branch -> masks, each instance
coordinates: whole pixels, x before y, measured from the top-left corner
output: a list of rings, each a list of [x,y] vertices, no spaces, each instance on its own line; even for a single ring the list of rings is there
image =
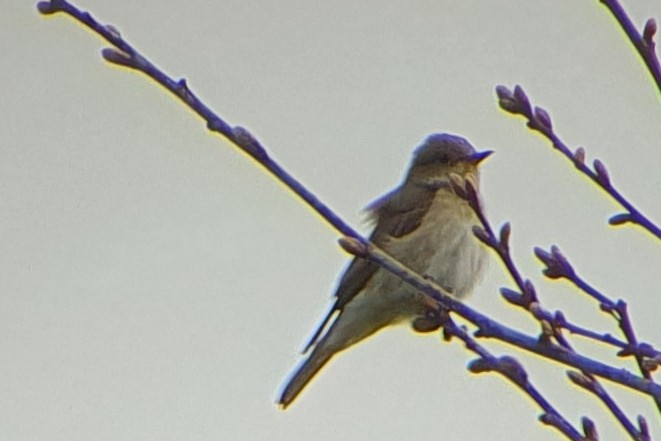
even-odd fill
[[[550,252],[535,247],[535,254],[547,267],[542,271],[549,279],[566,279],[582,291],[599,302],[600,309],[616,319],[621,330],[627,341],[627,343],[617,355],[621,356],[633,355],[644,378],[652,380],[651,371],[657,367],[661,358],[661,354],[648,344],[640,344],[635,334],[626,302],[622,300],[614,301],[592,286],[578,275],[571,264],[557,246],[552,246]],[[657,407],[661,412],[661,401],[655,399]],[[645,360],[646,356],[652,358]],[[649,355],[643,355],[644,351]]]
[[[593,164],[594,170],[585,165],[585,151],[581,146],[574,152],[561,140],[553,130],[551,118],[544,108],[537,107],[533,108],[524,90],[518,84],[513,91],[504,86],[497,86],[496,91],[499,101],[499,106],[504,110],[512,114],[524,116],[528,121],[527,125],[530,129],[540,133],[552,142],[554,148],[561,152],[564,156],[572,162],[577,169],[587,176],[624,208],[626,212],[614,215],[609,220],[610,225],[620,225],[626,223],[633,223],[642,227],[661,241],[661,229],[628,201],[613,185],[606,167],[600,160],[596,159]]]
[[[661,66],[656,55],[654,37],[657,30],[657,26],[656,22],[653,18],[649,18],[645,24],[642,34],[638,32],[635,26],[623,8],[617,0],[599,0],[609,10],[620,25],[644,62],[659,90],[661,93]]]
[[[500,231],[499,236],[496,236],[482,208],[474,184],[470,181],[455,177],[452,181],[455,192],[461,197],[465,198],[481,222],[482,227],[474,227],[474,232],[477,238],[496,253],[519,288],[521,293],[516,292],[506,288],[501,288],[501,293],[507,301],[526,310],[540,323],[542,332],[539,340],[541,344],[550,345],[552,337],[565,350],[573,354],[577,354],[562,333],[562,327],[556,326],[558,313],[555,317],[543,308],[537,296],[534,286],[530,280],[524,279],[518,270],[511,256],[509,243],[511,236],[511,228],[509,223],[504,224]],[[593,392],[606,406],[634,440],[640,439],[640,434],[603,387],[599,383],[592,373],[583,370],[583,376],[590,380]],[[548,265],[545,275],[558,277],[562,274],[568,277],[577,276],[572,266],[562,255],[555,246],[552,254],[541,252],[538,247],[535,254]],[[637,346],[631,323],[627,320],[629,334],[627,338],[630,346]],[[643,370],[642,357],[636,356],[637,361],[643,375],[646,379],[652,381],[649,370]],[[604,296],[599,294],[599,299],[603,299],[611,308],[618,308],[617,304],[611,302]],[[655,402],[659,405],[659,400],[655,398]],[[621,328],[625,328],[620,320]]]
[[[645,357],[656,365],[661,365],[661,353],[648,343],[639,343],[633,347],[627,342],[616,338],[609,334],[600,334],[570,322],[567,320],[562,312],[556,311],[554,316],[548,319],[553,322],[553,326],[565,329],[571,333],[621,349],[617,355],[622,357],[634,355]]]
[[[612,367],[600,362],[570,351],[556,344],[549,342],[543,342],[504,325],[484,315],[465,304],[443,293],[443,290],[434,283],[415,273],[401,263],[395,260],[377,247],[370,243],[364,244],[354,238],[346,237],[340,239],[340,244],[347,252],[375,263],[401,278],[407,283],[428,295],[443,308],[453,312],[475,325],[478,329],[474,336],[484,338],[493,338],[519,348],[577,369],[609,380],[654,397],[661,397],[661,385],[649,381],[639,377],[626,370]]]
[[[341,220],[333,211],[269,156],[264,146],[243,127],[232,127],[201,101],[190,89],[185,79],[175,81],[148,60],[123,38],[115,27],[101,24],[88,13],[80,10],[65,0],[40,1],[37,6],[41,14],[65,13],[88,27],[118,49],[107,48],[102,51],[103,58],[108,62],[141,72],[161,85],[177,97],[193,111],[206,121],[208,129],[221,135],[251,157],[303,200],[337,230],[343,234],[360,239],[358,232]]]
[[[647,431],[647,423],[641,415],[638,418],[640,429],[635,427],[631,421],[626,416],[617,404],[601,385],[599,382],[589,376],[577,372],[569,371],[567,374],[569,379],[575,384],[593,394],[599,398],[611,412],[629,434],[634,440],[647,441],[651,439],[650,435]]]
[[[443,323],[444,338],[449,341],[452,337],[456,337],[463,341],[467,349],[479,355],[480,358],[469,363],[468,369],[473,373],[496,372],[502,375],[526,393],[544,412],[540,417],[540,421],[557,429],[570,439],[577,441],[583,441],[587,439],[582,436],[542,395],[529,380],[528,375],[524,368],[515,358],[506,356],[498,358],[492,355],[462,328],[457,326],[449,317]]]

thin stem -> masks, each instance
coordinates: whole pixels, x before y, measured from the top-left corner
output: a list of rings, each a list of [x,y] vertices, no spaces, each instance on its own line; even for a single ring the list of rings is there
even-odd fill
[[[531,282],[524,280],[511,257],[509,243],[512,229],[508,223],[501,228],[500,237],[497,237],[483,211],[476,191],[468,181],[462,183],[456,180],[457,194],[464,195],[479,219],[483,229],[476,231],[476,236],[498,255],[512,277],[517,283],[523,294],[517,297],[510,289],[507,296],[512,303],[523,308],[539,321],[542,327],[542,341],[549,346],[551,336],[562,348],[570,353],[576,353],[570,343],[564,336],[562,332],[562,326],[556,326],[558,314],[554,317],[542,307]],[[582,371],[585,378],[589,379],[590,389],[609,409],[615,418],[630,434],[634,440],[640,439],[641,435],[590,371]],[[537,249],[535,251],[536,255],[548,265],[547,275],[570,277],[577,277],[574,269],[555,246],[550,254]],[[609,302],[608,305],[616,308],[618,306],[595,290],[589,290],[592,296]],[[652,380],[649,371],[643,370],[642,357],[637,355],[636,359],[643,375],[648,380]],[[632,346],[638,346],[631,328],[632,337],[627,339]],[[467,190],[461,191],[462,184]],[[626,304],[623,308],[626,314]],[[659,400],[654,398],[658,405]]]
[[[88,13],[79,10],[65,0],[53,0],[49,2],[40,2],[38,6],[42,13],[64,12],[84,24],[120,50],[107,49],[103,51],[103,56],[107,61],[140,71],[161,85],[180,99],[194,112],[207,122],[208,129],[222,135],[249,155],[318,213],[337,230],[344,235],[360,238],[359,233],[344,222],[324,203],[312,193],[294,177],[269,156],[266,149],[245,129],[238,127],[233,127],[222,119],[193,93],[184,79],[176,81],[167,75],[142,55],[131,45],[122,38],[115,28],[101,24]]]
[[[535,254],[547,267],[543,272],[548,277],[552,279],[565,278],[586,294],[599,302],[601,310],[611,315],[616,319],[621,330],[627,341],[626,348],[633,348],[625,354],[634,356],[641,373],[645,378],[651,381],[652,377],[650,371],[645,365],[644,355],[638,350],[641,346],[636,337],[628,310],[627,304],[622,300],[615,302],[595,288],[582,278],[574,269],[572,265],[557,246],[552,246],[550,252],[545,251],[540,248],[535,248]],[[661,400],[655,399],[658,410],[661,412]],[[655,351],[652,356],[656,359],[659,354]]]
[[[643,38],[644,36],[640,34],[624,9],[617,0],[599,0],[609,10],[620,25],[644,62],[658,88],[661,93],[661,66],[655,52],[655,45],[652,39],[656,29],[650,33],[648,39]],[[646,30],[652,26],[656,27],[652,20],[646,24]]]
[[[631,346],[628,342],[616,338],[610,334],[601,334],[570,322],[563,317],[562,319],[558,319],[558,313],[556,313],[556,318],[553,323],[554,326],[560,327],[565,329],[571,333],[625,350],[627,354],[636,355],[649,358],[657,358],[661,359],[661,353],[649,345],[639,343],[635,346]]]
[[[632,439],[637,441],[646,439],[643,432],[637,429],[630,419],[626,416],[622,410],[597,380],[591,376],[580,373],[569,371],[568,378],[575,384],[593,394],[605,405],[622,426]]]
[[[587,176],[624,208],[626,212],[612,216],[609,220],[610,225],[618,225],[629,222],[639,225],[661,241],[661,229],[631,203],[614,187],[604,164],[598,160],[594,160],[594,171],[585,164],[585,152],[583,148],[579,148],[573,153],[553,130],[551,119],[548,113],[543,109],[539,107],[534,108],[523,89],[517,85],[513,91],[504,86],[499,86],[495,89],[499,99],[499,104],[502,109],[510,113],[524,116],[528,121],[529,128],[540,133],[552,142],[553,147],[563,154],[566,158],[570,160],[577,169]]]
[[[655,397],[661,397],[661,386],[655,383],[639,377],[624,369],[612,367],[595,360],[570,351],[558,345],[547,342],[543,342],[504,325],[473,309],[467,305],[449,296],[445,295],[438,285],[415,273],[401,263],[395,260],[383,251],[371,244],[364,245],[352,238],[345,237],[341,241],[343,248],[354,255],[367,259],[381,266],[399,277],[410,285],[427,294],[444,308],[454,312],[476,326],[478,330],[475,336],[483,338],[493,338],[560,363],[614,382]]]
[[[444,334],[448,337],[456,337],[463,341],[467,349],[479,355],[480,359],[472,362],[469,366],[470,371],[475,373],[488,372],[497,372],[521,389],[544,411],[544,418],[540,419],[546,424],[552,421],[552,426],[556,428],[571,440],[582,441],[583,437],[557,410],[550,402],[546,400],[530,381],[522,365],[512,357],[505,357],[497,358],[481,345],[462,328],[457,326],[449,317],[443,324]]]

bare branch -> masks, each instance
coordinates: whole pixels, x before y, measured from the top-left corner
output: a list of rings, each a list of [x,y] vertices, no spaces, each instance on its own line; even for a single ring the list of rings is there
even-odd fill
[[[615,318],[627,341],[619,355],[634,355],[641,371],[645,378],[651,379],[650,369],[646,367],[644,357],[652,357],[657,360],[661,354],[648,344],[642,345],[638,343],[633,327],[626,302],[622,300],[615,301],[603,294],[579,276],[557,246],[552,246],[550,253],[540,248],[535,248],[535,254],[547,267],[543,273],[548,277],[554,279],[565,278],[586,294],[598,301],[602,310]],[[658,404],[661,410],[661,403]]]
[[[628,222],[641,226],[661,241],[661,229],[640,211],[619,192],[613,185],[605,165],[599,160],[594,160],[594,171],[585,165],[585,150],[580,146],[574,154],[570,149],[557,135],[552,128],[550,116],[540,108],[536,108],[533,113],[529,98],[518,84],[513,91],[504,86],[497,86],[496,91],[499,101],[499,106],[504,110],[510,113],[524,116],[528,121],[527,125],[531,129],[539,132],[552,142],[554,148],[559,151],[576,166],[576,168],[587,176],[614,199],[626,210],[625,214],[617,214],[608,221],[612,225],[618,225]]]
[[[536,294],[533,284],[519,273],[509,251],[509,242],[511,235],[511,228],[508,222],[501,228],[500,239],[496,237],[490,224],[479,204],[470,202],[471,197],[476,198],[470,191],[456,193],[465,196],[482,224],[482,228],[475,228],[475,235],[497,254],[520,289],[521,294],[506,288],[500,290],[507,301],[526,310],[540,323],[542,331],[539,342],[550,346],[552,337],[563,348],[572,353],[576,353],[563,334],[561,326],[556,326],[556,317],[543,308]],[[575,282],[579,279],[573,267],[556,246],[553,246],[550,253],[536,247],[534,254],[548,266],[544,272],[550,279],[566,278]],[[626,308],[626,304],[622,301],[615,303],[594,289],[585,291],[601,302],[602,309],[617,312],[618,321],[627,339],[628,347],[638,347],[637,341]],[[639,439],[639,434],[599,383],[589,371],[583,371],[585,378],[589,379],[594,392],[611,411],[614,416],[635,439]],[[635,357],[641,372],[646,379],[652,381],[650,370],[646,368],[643,357],[636,353]],[[608,176],[602,167],[597,167],[600,178],[604,184],[608,184]],[[660,410],[661,402],[657,397],[653,397]],[[529,107],[525,98],[521,108]],[[471,189],[471,183],[465,182],[466,187]],[[454,186],[459,187],[460,183],[458,179]],[[545,123],[543,127],[550,128],[550,124]]]
[[[642,434],[625,414],[613,399],[601,385],[600,383],[590,376],[580,373],[572,371],[567,372],[568,377],[573,383],[595,395],[595,396],[601,400],[631,437],[634,440],[640,440],[644,439]]]
[[[491,354],[466,332],[464,328],[459,327],[448,317],[443,324],[444,334],[447,338],[456,337],[463,341],[467,349],[479,355],[480,358],[469,363],[469,370],[474,373],[497,372],[509,380],[527,394],[544,412],[545,418],[539,419],[547,425],[546,417],[553,421],[553,426],[570,439],[579,441],[584,439],[579,432],[548,402],[529,380],[529,376],[521,364],[515,358],[506,356],[498,358]]]
[[[660,93],[661,91],[661,65],[656,54],[654,38],[657,30],[657,26],[656,22],[653,18],[649,18],[644,26],[642,35],[638,31],[626,12],[617,0],[599,0],[609,10],[620,25],[635,48],[643,60],[655,82]]]
[[[634,347],[625,341],[617,339],[610,334],[600,334],[596,332],[577,325],[567,320],[562,312],[556,311],[553,321],[553,325],[567,330],[571,333],[622,349],[616,354],[621,357],[636,355],[644,357],[658,366],[661,362],[661,353],[652,346],[646,343],[639,343]]]
[[[402,264],[396,261],[380,249],[370,244],[360,250],[360,256],[373,262],[385,268],[419,290],[427,294],[441,307],[454,312],[476,326],[477,330],[474,336],[482,338],[493,338],[558,362],[626,386],[654,397],[661,397],[661,386],[657,384],[638,377],[623,369],[614,368],[592,359],[570,351],[556,344],[547,344],[504,325],[482,314],[465,304],[451,297],[444,295],[443,290],[431,281],[413,272]]]
[[[209,130],[220,134],[254,159],[316,211],[337,230],[344,235],[360,239],[360,235],[352,228],[338,217],[333,211],[269,156],[266,150],[257,139],[250,134],[246,129],[239,127],[232,127],[201,101],[190,89],[185,79],[175,81],[140,54],[135,48],[122,38],[119,32],[113,26],[101,24],[88,13],[81,11],[65,0],[39,1],[38,8],[42,14],[52,14],[58,12],[62,12],[74,18],[94,31],[119,50],[111,49],[104,49],[102,53],[106,61],[136,70],[143,73],[161,85],[182,101],[205,121]]]

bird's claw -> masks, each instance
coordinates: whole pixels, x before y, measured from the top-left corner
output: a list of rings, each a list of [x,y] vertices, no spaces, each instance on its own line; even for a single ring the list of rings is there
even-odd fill
[[[448,316],[447,311],[443,310],[435,309],[429,309],[425,315],[417,318],[412,322],[412,326],[415,331],[421,333],[427,333],[435,331],[442,327],[446,321]]]

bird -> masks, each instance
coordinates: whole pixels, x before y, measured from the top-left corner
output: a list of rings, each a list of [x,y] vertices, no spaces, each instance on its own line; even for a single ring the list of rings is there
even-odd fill
[[[494,152],[488,150],[479,152],[463,137],[446,133],[436,133],[429,136],[414,150],[412,159],[402,184],[366,206],[367,221],[374,227],[369,240],[417,273],[436,282],[455,298],[461,300],[470,294],[481,279],[486,267],[487,249],[473,236],[472,228],[480,222],[467,201],[458,196],[451,185],[451,175],[455,174],[472,181],[477,190],[479,183],[479,165]],[[375,263],[355,256],[337,283],[332,307],[305,346],[303,353],[308,355],[288,378],[276,401],[283,411],[292,403],[315,376],[335,355],[374,334],[383,328],[408,321],[417,332],[430,332],[441,327],[437,312],[431,311],[423,294]]]

